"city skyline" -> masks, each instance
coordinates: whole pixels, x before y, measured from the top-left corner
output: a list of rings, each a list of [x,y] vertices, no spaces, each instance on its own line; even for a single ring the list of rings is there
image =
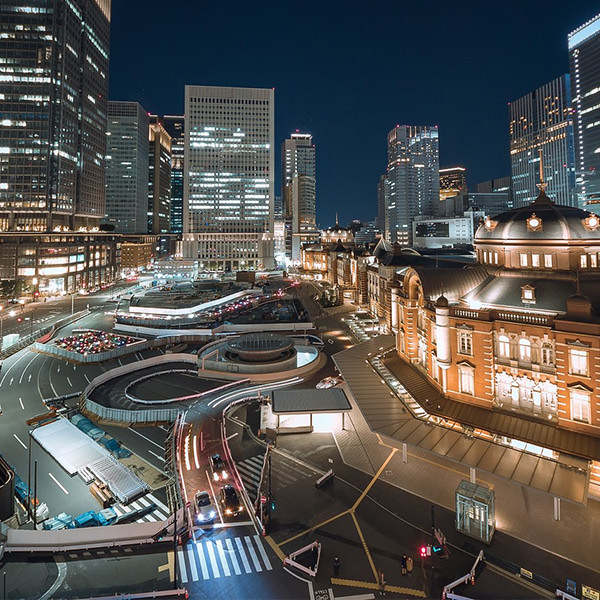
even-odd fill
[[[470,186],[510,174],[508,103],[568,71],[567,35],[598,13],[596,4],[582,1],[575,10],[553,0],[543,10],[511,2],[496,8],[492,28],[486,6],[469,6],[469,28],[465,29],[465,12],[436,2],[432,7],[396,7],[377,4],[366,7],[351,3],[342,11],[336,6],[314,5],[310,11],[268,3],[258,12],[238,1],[225,7],[211,6],[202,15],[203,21],[227,22],[231,37],[222,45],[215,29],[203,29],[202,44],[197,36],[186,35],[197,26],[191,3],[183,2],[178,12],[162,12],[160,23],[153,17],[152,2],[144,14],[134,13],[135,5],[113,4],[111,50],[110,99],[136,100],[153,112],[172,114],[182,113],[184,84],[276,88],[275,147],[297,129],[311,134],[320,149],[317,221],[322,228],[333,224],[337,208],[342,224],[353,218],[372,220],[377,212],[376,186],[385,160],[387,132],[397,124],[437,123],[440,133],[440,167],[461,164],[468,169]],[[145,40],[149,29],[176,30],[177,36],[168,34],[171,50],[161,58]],[[247,37],[247,30],[273,31],[262,38]],[[133,71],[129,55],[143,52]],[[127,26],[135,17],[141,25],[134,32]],[[393,23],[416,23],[400,31]],[[278,23],[285,23],[285,36],[278,36]],[[390,63],[397,69],[396,77],[389,75]],[[279,168],[274,189],[281,189]],[[517,10],[522,30],[515,27]],[[419,46],[424,34],[428,48]],[[355,135],[361,135],[360,147],[355,144]],[[417,24],[426,22],[426,32]]]

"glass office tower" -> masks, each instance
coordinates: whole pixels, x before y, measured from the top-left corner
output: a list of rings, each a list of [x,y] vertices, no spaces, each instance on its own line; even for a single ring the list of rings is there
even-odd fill
[[[165,115],[162,120],[162,125],[171,137],[171,153],[172,157],[171,174],[171,197],[170,230],[171,233],[183,233],[183,185],[184,163],[185,137],[185,116]]]
[[[600,14],[592,19],[568,35],[568,43],[571,83],[571,89],[574,112],[575,156],[578,205],[582,208],[588,204],[596,204],[600,202],[600,123]]]
[[[149,127],[149,165],[148,188],[148,204],[147,219],[148,233],[157,234],[169,233],[170,227],[171,183],[171,137],[160,123],[151,123]]]
[[[412,242],[412,220],[419,215],[433,215],[439,200],[439,147],[437,126],[416,126],[398,125],[388,133],[388,204],[386,208],[386,228],[385,237],[390,242],[409,246]]]
[[[104,197],[110,18],[110,0],[1,0],[0,5],[0,160],[0,231],[47,231],[75,229],[97,225],[104,212]]]
[[[543,178],[547,185],[546,192],[549,197],[558,204],[576,206],[572,111],[571,107],[569,75],[564,75],[515,100],[509,104],[509,117],[511,169],[511,183],[515,206],[526,206],[535,200],[539,194],[538,184],[541,176],[540,165],[543,171]]]
[[[201,269],[216,270],[260,269],[273,266],[273,234],[274,165],[273,152],[274,128],[274,89],[198,86],[185,86],[185,116],[184,228],[183,251],[186,258],[198,258]]]

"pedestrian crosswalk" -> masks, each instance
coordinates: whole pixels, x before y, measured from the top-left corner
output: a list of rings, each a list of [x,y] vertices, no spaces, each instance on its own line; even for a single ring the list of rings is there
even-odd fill
[[[301,480],[309,478],[313,478],[320,472],[315,469],[291,459],[279,453],[272,453],[272,463],[271,467],[272,485],[277,489],[282,489]],[[252,503],[256,501],[264,460],[264,455],[260,454],[236,463],[237,469]],[[264,477],[268,477],[266,467]]]
[[[147,514],[133,521],[138,523],[147,522],[154,522],[168,519],[170,512],[167,506],[152,494],[148,494],[126,505],[127,506],[119,503],[112,506],[118,517],[137,510],[143,510],[155,504],[156,508]]]
[[[261,538],[257,535],[231,538],[230,537],[206,540],[190,541],[185,547],[178,550],[178,567],[180,580],[183,584],[193,581],[214,579],[272,570],[272,565],[265,550]]]

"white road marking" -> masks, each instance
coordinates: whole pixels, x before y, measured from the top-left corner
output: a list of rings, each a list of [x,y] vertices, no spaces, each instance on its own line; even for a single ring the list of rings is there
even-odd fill
[[[180,567],[181,582],[184,584],[188,582],[187,573],[184,560],[184,555],[183,550],[179,549],[178,551],[179,569]]]
[[[218,539],[216,542],[216,546],[221,560],[221,564],[225,576],[230,576],[231,572],[228,565],[222,543],[222,540]]]
[[[205,580],[209,579],[210,575],[209,575],[207,563],[205,558],[203,549],[201,544],[196,543],[196,550],[200,561],[203,578]]]
[[[84,374],[84,377],[89,385],[90,381],[90,380],[87,374]]]
[[[12,384],[14,380],[14,379],[12,376],[9,382],[9,385],[13,385]]]
[[[258,535],[255,535],[254,538],[256,544],[258,548],[264,563],[267,568],[267,570],[272,570],[272,566],[265,551],[260,539]]]
[[[13,435],[17,441],[21,444],[24,449],[27,449],[27,447],[23,442],[17,435],[13,433]]]
[[[135,433],[141,437],[145,439],[149,442],[162,449],[164,448],[159,444],[155,442],[146,436],[135,430],[134,428],[130,427],[129,426],[130,431],[134,432]]]
[[[228,554],[232,562],[233,568],[236,575],[241,575],[241,570],[239,564],[235,555],[234,549],[230,538],[226,538],[225,542],[227,547]]]
[[[167,514],[171,514],[169,508],[154,496],[153,495],[148,495],[152,502],[153,502],[159,507]]]
[[[236,537],[235,539],[242,561],[246,573],[251,573],[251,568],[245,552],[244,549],[243,545],[240,538]]]
[[[67,375],[66,379],[70,386],[73,387],[73,385],[69,377]]]
[[[152,451],[153,450],[148,450],[148,452],[160,460],[160,461],[165,462],[165,459]]]
[[[262,568],[259,561],[255,551],[252,545],[251,540],[249,536],[245,536],[244,538],[247,546],[255,568],[257,572],[261,572]]]
[[[32,374],[29,374],[28,378],[28,382],[31,382],[32,376]]]
[[[23,404],[22,398],[20,397],[19,396],[19,400],[22,410],[25,410],[25,408]]]
[[[227,440],[228,441],[237,436],[238,434],[239,436],[239,432],[236,432],[230,435],[226,438]]]
[[[57,372],[60,373],[60,363],[57,367]]]
[[[193,553],[193,548],[190,546],[188,546],[187,549],[192,580],[197,582],[198,578],[198,573],[197,571],[195,559]]]
[[[216,560],[213,547],[212,542],[207,542],[206,547],[209,558],[213,572],[215,578],[219,578],[220,574]]]
[[[55,477],[55,476],[50,473],[49,474],[50,478],[61,488],[64,493],[68,495],[69,493],[69,492]]]

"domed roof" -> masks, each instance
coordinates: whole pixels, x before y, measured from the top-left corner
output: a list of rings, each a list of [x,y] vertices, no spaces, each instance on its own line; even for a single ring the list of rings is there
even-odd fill
[[[532,203],[524,207],[516,208],[487,219],[477,230],[474,241],[475,244],[491,240],[568,240],[600,240],[600,217],[592,213],[574,207],[556,204],[546,196],[543,189],[537,199]]]

